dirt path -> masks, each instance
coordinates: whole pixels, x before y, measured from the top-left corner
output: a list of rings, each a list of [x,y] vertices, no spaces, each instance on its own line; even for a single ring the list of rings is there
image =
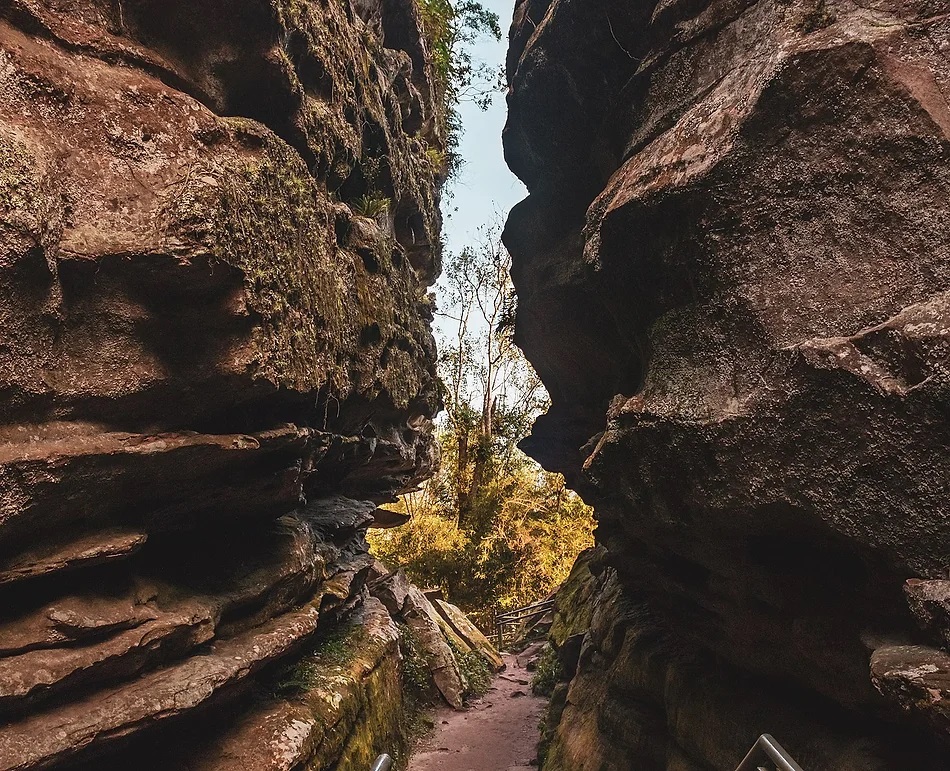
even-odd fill
[[[533,766],[539,734],[538,724],[547,700],[531,695],[530,673],[520,666],[516,656],[505,654],[506,670],[496,677],[486,696],[474,702],[469,710],[463,712],[441,709],[435,715],[435,730],[410,760],[409,771],[535,771]]]

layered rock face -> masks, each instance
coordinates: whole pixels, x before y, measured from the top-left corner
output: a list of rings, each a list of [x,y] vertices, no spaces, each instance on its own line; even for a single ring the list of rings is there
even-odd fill
[[[0,769],[84,767],[233,768],[361,767],[394,736],[391,721],[374,726],[368,743],[346,750],[364,702],[346,696],[314,720],[330,741],[281,708],[268,715],[269,741],[244,717],[272,698],[281,672],[363,600],[370,563],[363,538],[377,504],[425,479],[435,458],[430,421],[438,406],[428,288],[438,271],[439,99],[420,19],[412,0],[248,0],[197,3],[144,0],[12,0],[0,4],[0,713]],[[399,686],[389,673],[398,657],[390,615],[369,601],[361,610],[367,631],[353,694]],[[157,757],[156,747],[182,749],[181,758]]]
[[[564,656],[571,683],[549,755],[549,768],[733,769],[760,732],[774,733],[808,769],[948,767],[948,606],[950,397],[950,17],[946,3],[754,2],[640,3],[599,0],[525,0],[516,7],[508,65],[510,118],[504,135],[507,159],[531,193],[510,215],[506,233],[519,294],[518,339],[550,390],[554,404],[525,446],[548,467],[564,472],[598,510],[600,543],[609,550],[592,590],[599,611]]]

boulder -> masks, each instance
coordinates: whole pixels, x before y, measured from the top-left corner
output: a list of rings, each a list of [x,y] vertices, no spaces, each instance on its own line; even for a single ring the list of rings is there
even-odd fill
[[[466,686],[450,643],[450,639],[457,649],[466,650],[463,642],[453,633],[447,637],[446,632],[447,626],[420,590],[414,586],[410,586],[403,609],[402,616],[414,635],[422,651],[436,687],[450,707],[461,710]]]
[[[503,659],[494,646],[459,608],[441,599],[436,599],[433,605],[444,621],[461,640],[465,643],[468,648],[475,651],[485,659],[494,672],[500,672],[506,667]]]

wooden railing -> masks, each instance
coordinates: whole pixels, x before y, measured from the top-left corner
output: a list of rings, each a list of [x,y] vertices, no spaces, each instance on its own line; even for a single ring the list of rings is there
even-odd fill
[[[542,616],[554,608],[554,600],[550,599],[497,615],[495,616],[496,645],[499,651],[515,640],[517,629],[524,623],[534,618]]]

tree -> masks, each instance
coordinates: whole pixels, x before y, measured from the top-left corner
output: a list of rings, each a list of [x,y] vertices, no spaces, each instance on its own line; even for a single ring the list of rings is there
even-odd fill
[[[471,47],[479,37],[485,35],[500,41],[502,33],[498,15],[488,10],[478,0],[416,0],[428,41],[432,49],[431,54],[444,111],[442,118],[446,132],[446,146],[442,161],[446,180],[457,177],[464,161],[458,151],[462,126],[458,107],[461,102],[474,102],[483,110],[488,108],[494,95],[502,90],[503,73],[500,68],[496,71],[473,57]]]
[[[512,337],[515,303],[515,293],[509,277],[510,257],[500,239],[500,227],[496,225],[482,231],[480,242],[448,261],[443,283],[442,296],[448,307],[439,315],[453,326],[454,336],[443,336],[441,377],[443,382],[449,438],[456,456],[456,498],[454,505],[460,526],[480,533],[484,523],[476,522],[474,506],[478,495],[483,492],[489,474],[512,473],[524,457],[516,453],[516,443],[527,433],[534,418],[546,408],[547,397],[539,379],[514,343]]]
[[[534,419],[547,407],[547,395],[537,376],[512,340],[515,298],[509,275],[510,258],[501,241],[499,225],[485,229],[476,245],[448,258],[441,286],[441,371],[446,409],[438,425],[444,458],[439,472],[418,492],[405,497],[399,506],[412,516],[410,523],[401,529],[373,535],[374,550],[386,561],[404,566],[417,582],[438,586],[480,622],[489,622],[493,608],[526,604],[550,592],[566,576],[577,553],[592,543],[593,513],[565,484],[561,476],[547,473],[517,449],[517,444],[529,431]]]

